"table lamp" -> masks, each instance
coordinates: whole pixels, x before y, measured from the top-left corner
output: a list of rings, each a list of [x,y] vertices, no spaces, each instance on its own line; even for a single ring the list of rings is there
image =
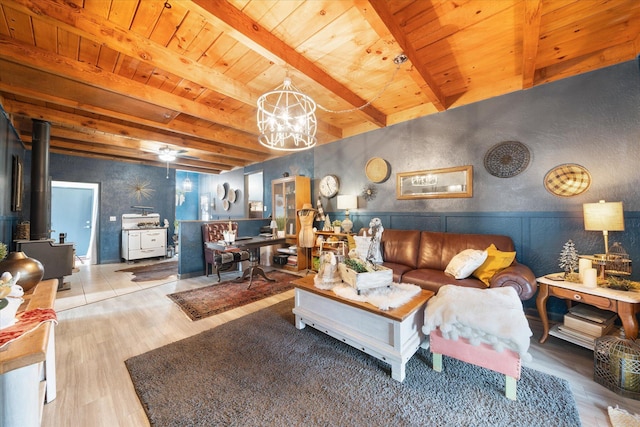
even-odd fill
[[[350,233],[353,226],[353,224],[349,217],[349,210],[357,208],[357,195],[338,195],[337,200],[337,208],[346,210],[345,214],[345,218],[342,222],[342,227],[345,233]]]
[[[597,203],[587,203],[583,204],[585,230],[590,231],[602,231],[604,237],[605,253],[605,260],[608,259],[609,252],[608,235],[608,231],[624,231],[624,223],[623,206],[622,202],[607,202],[601,200]]]
[[[277,237],[277,232],[278,226],[276,221],[275,220],[271,220],[270,225],[270,227],[272,231],[272,237],[275,238]]]

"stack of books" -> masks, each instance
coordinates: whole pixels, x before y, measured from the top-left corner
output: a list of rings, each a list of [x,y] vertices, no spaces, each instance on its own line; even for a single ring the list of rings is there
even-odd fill
[[[568,313],[564,315],[564,320],[563,324],[557,325],[552,335],[562,338],[579,345],[593,349],[594,345],[595,339],[608,334],[614,329],[614,322],[617,317],[616,313],[600,309],[584,304],[578,304],[570,309]]]

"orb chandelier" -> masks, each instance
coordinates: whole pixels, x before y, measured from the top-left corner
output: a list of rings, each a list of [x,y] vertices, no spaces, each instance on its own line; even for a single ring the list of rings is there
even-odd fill
[[[316,104],[314,100],[302,93],[292,84],[291,80],[287,75],[283,84],[259,97],[257,103],[258,108],[257,115],[257,122],[260,133],[259,140],[260,144],[271,149],[285,151],[297,151],[304,150],[314,147],[317,142],[316,136],[317,122],[315,114]]]
[[[260,144],[271,149],[285,151],[300,151],[314,147],[317,142],[316,134],[317,128],[317,121],[315,113],[317,107],[328,113],[341,114],[349,113],[364,109],[369,106],[383,94],[392,82],[400,68],[409,58],[403,53],[399,53],[393,60],[397,67],[390,79],[380,91],[371,100],[360,106],[344,110],[332,110],[319,105],[310,97],[299,91],[292,83],[290,77],[286,76],[282,85],[260,96],[257,102],[257,123],[260,134],[259,139]]]

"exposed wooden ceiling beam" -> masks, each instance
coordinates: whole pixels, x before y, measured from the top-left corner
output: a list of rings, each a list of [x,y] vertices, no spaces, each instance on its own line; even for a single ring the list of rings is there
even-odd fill
[[[86,134],[52,125],[50,129],[51,147],[72,152],[76,155],[87,155],[104,154],[113,159],[125,159],[141,161],[147,164],[161,165],[167,163],[158,159],[158,153],[151,150],[146,150],[142,152],[136,148],[130,148],[112,144],[119,139],[116,135]],[[237,166],[242,166],[244,162],[232,160],[228,161],[214,156],[206,156],[199,160],[178,156],[173,164],[196,167],[203,170],[208,170],[212,173],[231,169]],[[32,138],[30,123],[23,120],[19,121],[17,129],[23,142],[27,144],[31,144]]]
[[[439,86],[428,71],[427,67],[420,58],[416,51],[406,38],[404,33],[394,18],[393,14],[389,8],[387,0],[368,0],[375,11],[394,37],[405,54],[409,59],[419,73],[424,84],[420,84],[421,88],[425,93],[430,101],[438,111],[444,111],[447,107],[446,99]]]
[[[277,60],[281,60],[298,70],[353,106],[358,107],[365,105],[367,101],[363,99],[336,80],[314,63],[276,37],[258,23],[247,16],[228,2],[212,2],[208,0],[191,0],[204,10],[225,24],[225,29],[231,36],[246,44],[246,39],[261,47],[260,52],[263,56]],[[386,126],[386,115],[371,105],[367,105],[362,110],[373,122],[382,127]]]
[[[6,4],[32,16],[36,16],[54,25],[59,26],[72,33],[88,39],[151,65],[170,72],[184,79],[195,83],[215,92],[242,102],[255,108],[259,94],[254,93],[246,86],[230,78],[175,51],[167,48],[145,37],[98,16],[65,2],[63,5],[45,0],[39,0],[37,3],[31,0],[1,0]],[[234,123],[232,119],[223,123],[214,119],[194,115],[229,127],[244,126],[241,130],[252,133],[257,129],[254,123]],[[227,116],[224,112],[216,109],[216,115]],[[320,125],[319,129],[331,129]],[[227,2],[220,2],[215,5],[223,5]],[[177,111],[186,112],[178,108]]]
[[[125,157],[114,155],[110,155],[103,151],[90,152],[79,150],[75,148],[67,148],[63,142],[58,146],[56,141],[56,145],[51,145],[50,152],[64,155],[85,157],[90,158],[138,164],[160,167],[167,167],[167,163],[156,160],[149,160],[133,157]],[[206,166],[204,167],[184,163],[177,161],[168,163],[168,169],[176,169],[207,174],[217,174],[228,169],[217,169]],[[30,136],[25,139],[25,145],[28,150],[32,150],[31,140]]]
[[[79,35],[102,45],[106,45],[115,50],[164,70],[168,70],[183,78],[201,85],[224,95],[254,106],[258,97],[245,86],[208,67],[204,66],[189,58],[165,47],[145,37],[118,25],[113,22],[91,13],[85,9],[77,6],[70,2],[61,2],[57,3],[41,0],[37,2],[29,0],[2,0],[5,4],[29,14],[47,20],[54,25],[58,25],[70,32]]]
[[[139,124],[148,127],[193,137],[203,139],[237,148],[243,148],[269,154],[269,150],[261,146],[257,141],[257,137],[252,135],[225,127],[208,127],[186,122],[177,118],[166,124],[123,113],[110,110],[78,101],[44,93],[41,90],[13,85],[0,81],[0,91],[2,91],[38,101],[44,102],[116,119]]]
[[[522,84],[523,89],[531,88],[534,84],[536,64],[536,58],[538,49],[540,33],[540,25],[542,13],[542,0],[529,0],[524,2],[523,42]]]
[[[0,58],[13,62],[19,65],[25,62],[25,58],[29,59],[29,68],[34,68],[81,83],[109,91],[168,109],[167,113],[171,118],[176,111],[249,133],[255,133],[256,129],[253,125],[235,120],[232,114],[213,109],[205,104],[195,102],[159,89],[154,88],[114,74],[88,64],[72,60],[20,42],[0,34]],[[7,75],[2,79],[19,78],[19,76]]]
[[[100,120],[90,117],[73,114],[12,100],[6,100],[5,105],[5,110],[13,114],[54,122],[60,125],[78,129],[84,129],[128,137],[130,142],[126,146],[141,149],[144,145],[143,141],[147,141],[147,147],[153,147],[153,150],[157,150],[164,145],[170,145],[181,148],[201,150],[224,157],[241,159],[247,162],[258,162],[267,159],[265,155],[232,148],[226,148],[203,141],[183,138],[136,127]]]

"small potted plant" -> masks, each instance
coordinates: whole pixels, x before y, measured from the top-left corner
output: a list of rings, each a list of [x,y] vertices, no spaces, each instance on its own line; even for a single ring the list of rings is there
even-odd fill
[[[285,225],[286,221],[285,217],[276,217],[275,220],[277,225],[278,233],[278,237],[285,237]]]
[[[341,228],[342,222],[339,220],[334,220],[332,224],[334,229],[334,233],[339,233],[341,232]]]

